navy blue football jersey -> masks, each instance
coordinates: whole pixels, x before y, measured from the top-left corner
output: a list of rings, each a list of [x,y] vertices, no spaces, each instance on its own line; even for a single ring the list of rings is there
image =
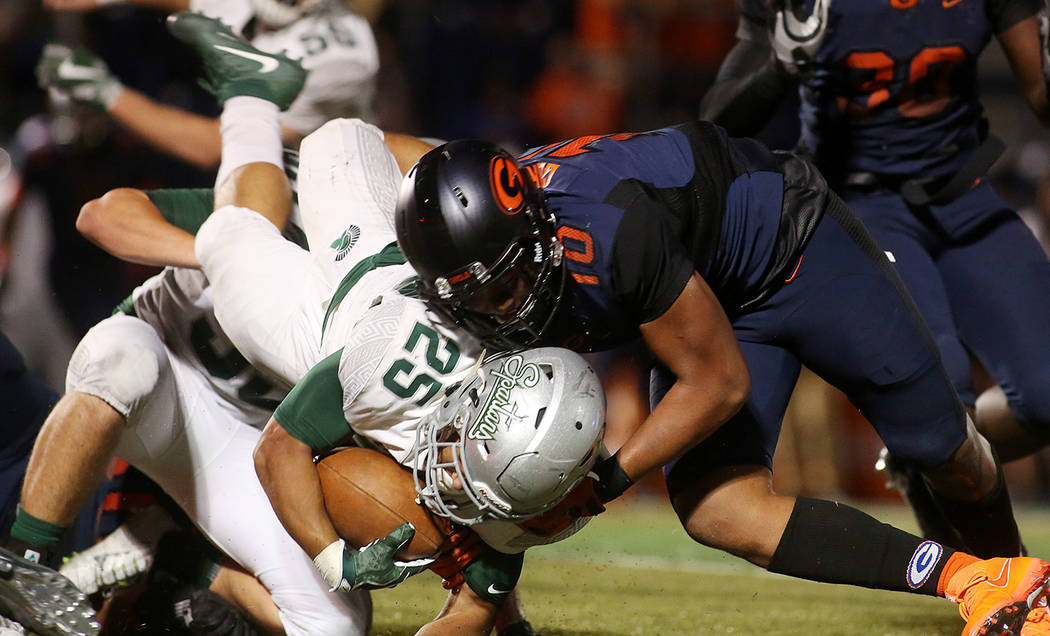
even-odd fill
[[[653,131],[578,138],[528,151],[518,161],[542,189],[557,224],[557,234],[564,247],[568,289],[549,342],[581,351],[607,350],[637,337],[639,325],[661,316],[677,298],[694,272],[704,277],[730,315],[761,298],[778,285],[784,271],[794,266],[822,211],[826,188],[818,174],[793,155],[772,153],[753,140],[728,138],[721,128],[706,122],[694,122]]]
[[[801,142],[831,179],[845,172],[872,172],[877,174],[936,177],[956,172],[988,132],[976,86],[977,58],[992,37],[1039,11],[1041,0],[837,0],[830,3],[827,34],[815,59],[813,71],[804,77],[800,89]],[[738,0],[742,21],[739,37],[766,37],[766,25],[772,14],[771,0]],[[809,12],[814,2],[807,0],[805,9]]]

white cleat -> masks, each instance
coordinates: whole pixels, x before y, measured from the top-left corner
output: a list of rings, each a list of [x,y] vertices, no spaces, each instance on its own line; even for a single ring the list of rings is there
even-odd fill
[[[116,587],[129,584],[148,571],[153,562],[155,548],[161,536],[175,527],[174,520],[159,506],[152,506],[138,513],[99,543],[68,558],[60,569],[60,573],[69,579],[85,594],[94,594],[100,591],[104,592]]]

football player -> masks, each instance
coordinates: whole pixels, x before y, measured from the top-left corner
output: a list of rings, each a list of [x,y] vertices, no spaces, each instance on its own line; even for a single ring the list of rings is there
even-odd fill
[[[641,337],[658,360],[651,382],[652,411],[613,457],[596,465],[592,496],[606,503],[653,469],[664,466],[671,500],[689,535],[775,572],[815,580],[938,595],[960,600],[968,634],[1018,628],[1046,584],[1050,562],[1024,558],[985,561],[892,528],[846,505],[773,493],[771,463],[782,415],[802,363],[844,391],[875,427],[893,454],[921,465],[970,548],[986,555],[1018,555],[1021,547],[1009,500],[989,444],[972,427],[941,364],[934,343],[886,258],[812,165],[791,153],[772,153],[753,140],[730,139],[722,129],[704,121],[646,132],[590,136],[532,149],[517,159],[487,141],[450,141],[423,156],[403,182],[395,221],[399,245],[419,275],[419,291],[429,305],[495,348],[550,343],[586,352],[607,349]],[[1012,574],[1001,588],[999,578],[1004,562]]]
[[[39,635],[95,632],[85,613],[63,613],[37,599],[54,597],[59,607],[78,606],[84,597],[66,580],[54,578],[44,565],[16,557],[21,554],[48,562],[47,553],[116,453],[158,483],[216,545],[262,582],[264,598],[255,604],[257,625],[266,630],[288,633],[365,633],[370,623],[371,603],[365,591],[332,596],[314,566],[280,525],[256,479],[250,457],[260,429],[287,387],[271,394],[272,380],[264,380],[242,360],[216,328],[205,280],[198,272],[170,268],[138,289],[127,312],[101,322],[83,338],[70,364],[67,391],[45,424],[30,461],[18,516],[12,529],[12,554],[2,553],[2,567],[14,574],[1,583],[3,609]],[[302,69],[285,58],[272,58],[287,86],[280,105],[288,106],[303,78]],[[185,193],[162,193],[152,202],[177,207],[182,223],[194,223],[196,201]],[[133,200],[122,211],[136,217]],[[237,613],[228,613],[227,620],[237,623]],[[40,587],[51,593],[39,598]],[[177,239],[166,243],[177,250]]]
[[[345,0],[301,0],[291,3],[267,0],[131,0],[137,4],[168,11],[193,10],[222,20],[236,32],[248,37],[255,47],[267,52],[283,53],[299,61],[309,73],[303,91],[281,115],[281,136],[286,146],[297,147],[300,139],[334,117],[372,118],[376,79],[379,66],[378,47],[368,22],[349,9]],[[85,49],[58,44],[47,45],[37,66],[38,83],[54,93],[100,109],[157,148],[208,170],[219,165],[221,147],[219,120],[163,104],[124,84],[110,72],[102,60]],[[106,2],[69,2],[58,0],[45,3],[55,9],[88,9],[111,4]]]
[[[998,40],[1027,104],[1044,124],[1050,122],[1047,80],[1050,75],[1045,28],[1040,37],[1040,0],[990,0],[967,2],[816,2],[809,11],[792,3],[780,10],[764,0],[741,0],[738,40],[701,107],[701,116],[727,127],[732,135],[749,135],[762,128],[767,114],[790,89],[801,96],[801,145],[891,258],[934,336],[944,364],[962,400],[1003,462],[1025,456],[1044,446],[1050,438],[1050,340],[1045,327],[1050,321],[1050,264],[1029,230],[983,177],[1002,150],[1002,144],[990,131],[977,92],[977,58],[993,36]],[[922,519],[928,516],[923,483],[906,460],[891,456],[890,466]],[[976,396],[970,363],[970,351],[985,366],[1000,387]],[[926,522],[923,529],[936,535],[936,522]]]

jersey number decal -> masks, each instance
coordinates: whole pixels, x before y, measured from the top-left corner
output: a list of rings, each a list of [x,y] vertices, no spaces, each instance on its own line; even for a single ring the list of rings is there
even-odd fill
[[[354,47],[357,43],[352,33],[336,21],[326,20],[327,32],[317,31],[303,34],[299,38],[303,45],[306,56],[314,56],[326,50],[331,42],[338,45],[350,48]]]
[[[400,398],[409,399],[415,396],[421,389],[425,389],[424,394],[414,402],[421,407],[440,390],[442,385],[438,380],[425,372],[414,373],[417,366],[407,359],[402,358],[395,361],[383,377],[383,383],[386,388]],[[413,353],[421,340],[426,340],[425,359],[428,367],[439,374],[446,374],[453,370],[460,357],[460,351],[454,342],[440,337],[434,329],[417,321],[404,347],[405,351]]]
[[[564,258],[585,265],[591,265],[594,260],[594,252],[593,237],[586,231],[567,226],[558,227],[557,236],[564,247]],[[596,275],[586,275],[575,272],[570,272],[574,280],[582,284],[597,285],[599,281]]]
[[[960,45],[923,48],[908,61],[897,64],[887,53],[880,51],[855,52],[846,56],[847,77],[853,78],[854,97],[838,97],[838,103],[840,111],[856,116],[865,116],[884,104],[895,104],[904,117],[923,117],[936,114],[945,108],[952,98],[951,81],[953,73],[967,58],[967,54]],[[898,86],[893,86],[895,78],[899,78]]]
[[[266,378],[258,373],[225,336],[216,332],[207,317],[201,316],[191,326],[190,339],[192,345],[205,369],[215,377],[226,380],[239,376],[243,378],[243,382],[237,390],[237,397],[244,402],[271,411],[275,410],[280,403],[281,395],[267,395],[276,390]]]

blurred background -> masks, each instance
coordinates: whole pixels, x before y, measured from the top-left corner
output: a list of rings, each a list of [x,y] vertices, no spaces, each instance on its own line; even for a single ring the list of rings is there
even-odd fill
[[[692,118],[724,55],[733,44],[737,18],[732,0],[360,0],[354,7],[373,23],[381,60],[374,122],[388,130],[438,138],[482,137],[500,142],[512,151],[576,136],[661,127]],[[79,337],[155,270],[112,259],[78,235],[73,224],[80,205],[114,187],[210,187],[214,174],[155,151],[103,112],[84,106],[51,103],[36,83],[33,69],[46,41],[85,45],[98,54],[122,82],[160,101],[211,116],[219,112],[212,99],[196,85],[197,64],[163,30],[163,13],[119,3],[84,12],[45,11],[39,0],[0,0],[0,325],[35,370],[61,391],[67,359]],[[802,375],[777,451],[775,478],[781,491],[836,498],[898,500],[872,468],[881,445],[869,427],[841,395],[809,374]],[[981,60],[983,97],[993,129],[1010,147],[994,168],[993,180],[1050,249],[1050,144],[1017,92],[1005,61],[993,41]],[[606,380],[611,421],[632,421],[647,410],[647,360],[641,348],[593,358]],[[1016,501],[1040,501],[1050,498],[1050,457],[1044,453],[1006,467]],[[773,147],[791,148],[798,133],[790,103],[760,137]],[[659,477],[634,490],[644,497],[663,493]]]

